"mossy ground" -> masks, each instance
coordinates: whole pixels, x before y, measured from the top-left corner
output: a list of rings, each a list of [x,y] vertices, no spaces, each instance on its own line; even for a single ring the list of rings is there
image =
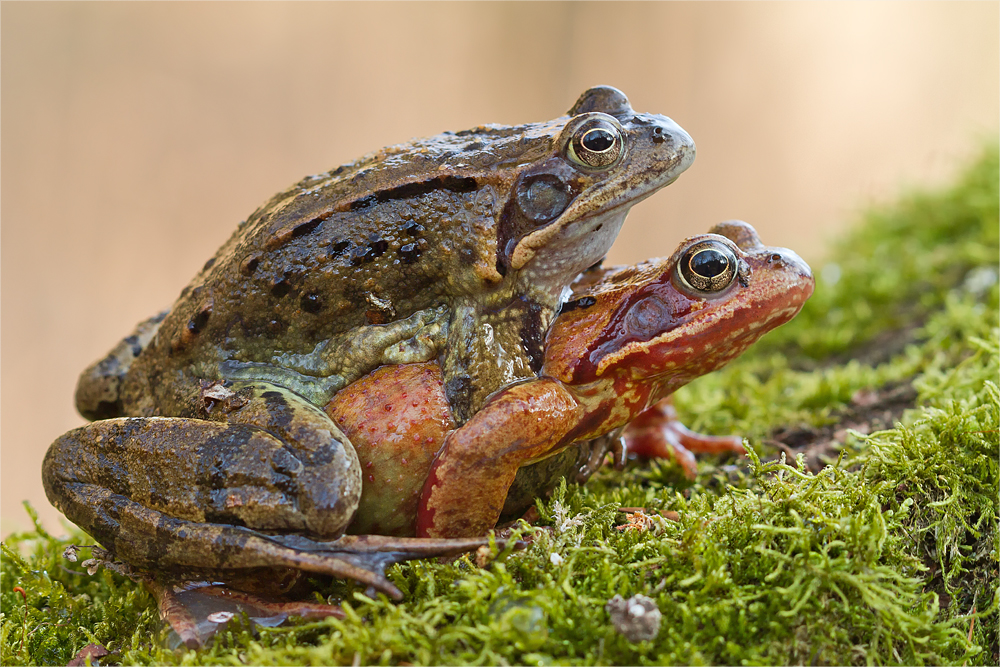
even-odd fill
[[[998,278],[1000,160],[993,145],[948,191],[915,194],[868,214],[817,269],[817,291],[800,316],[720,373],[701,379],[677,395],[678,409],[692,427],[709,432],[746,434],[753,448],[746,460],[702,461],[698,481],[688,484],[671,463],[631,464],[625,472],[601,471],[586,487],[564,487],[540,506],[544,526],[526,551],[503,551],[483,570],[465,558],[449,564],[416,562],[391,569],[391,577],[406,594],[404,603],[368,598],[352,583],[326,583],[321,592],[343,601],[349,617],[254,631],[237,626],[203,651],[168,651],[151,597],[136,585],[104,570],[92,577],[60,557],[68,543],[89,543],[79,532],[62,541],[40,530],[10,537],[3,547],[0,663],[66,664],[86,643],[100,643],[115,652],[106,662],[149,664],[521,663],[626,664],[1000,664],[998,568],[1000,564]],[[654,598],[664,618],[656,640],[631,644],[612,627],[604,605],[610,597],[638,593]],[[645,507],[650,515],[669,510],[677,521],[658,518],[649,530],[623,529],[627,519],[618,507]]]

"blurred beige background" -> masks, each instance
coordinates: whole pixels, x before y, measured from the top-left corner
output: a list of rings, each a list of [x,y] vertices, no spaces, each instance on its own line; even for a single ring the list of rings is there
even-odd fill
[[[866,202],[890,199],[902,186],[941,182],[986,138],[995,138],[998,124],[998,3],[864,3],[299,4],[7,3],[0,7],[2,158],[2,384],[0,388],[3,534],[28,524],[19,502],[29,498],[51,528],[60,526],[40,487],[40,462],[50,441],[83,422],[71,404],[77,373],[118,341],[138,321],[166,306],[241,220],[278,189],[391,142],[491,122],[512,124],[558,117],[587,86],[605,82],[625,90],[636,109],[670,115],[693,135],[698,145],[698,161],[677,183],[635,208],[611,254],[612,262],[630,262],[671,252],[680,238],[734,216],[755,223],[766,242],[790,246],[817,263],[825,246]]]

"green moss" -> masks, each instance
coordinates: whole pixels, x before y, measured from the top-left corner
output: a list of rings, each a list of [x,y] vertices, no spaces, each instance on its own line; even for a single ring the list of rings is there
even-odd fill
[[[153,602],[141,588],[105,571],[91,577],[60,557],[65,544],[88,542],[79,532],[59,541],[39,528],[6,540],[0,572],[0,663],[65,664],[85,643],[103,643],[124,663],[155,664],[511,663],[638,664],[688,663],[993,664],[1000,662],[998,625],[1000,540],[998,286],[998,150],[992,145],[955,186],[941,193],[914,193],[895,205],[869,214],[832,252],[828,265],[819,268],[817,291],[801,315],[728,368],[683,389],[677,406],[693,428],[748,435],[753,449],[743,461],[704,461],[695,484],[685,482],[671,463],[632,464],[625,472],[602,470],[586,487],[564,486],[538,507],[551,532],[538,531],[530,549],[503,552],[484,570],[465,558],[452,563],[416,562],[392,569],[391,576],[406,594],[403,604],[365,597],[354,584],[339,582],[321,589],[343,600],[349,616],[254,632],[237,626],[210,647],[200,652],[165,650]],[[664,619],[656,640],[630,644],[611,626],[604,605],[610,597],[640,593],[655,599]],[[814,439],[838,436],[826,449],[828,465],[810,470],[803,455],[789,463],[770,445],[778,426],[797,428]],[[878,422],[865,416],[865,398],[894,387],[910,388],[907,411],[890,412],[895,428],[865,434],[852,430]],[[623,530],[622,506],[676,512],[677,522],[657,518],[651,531]]]

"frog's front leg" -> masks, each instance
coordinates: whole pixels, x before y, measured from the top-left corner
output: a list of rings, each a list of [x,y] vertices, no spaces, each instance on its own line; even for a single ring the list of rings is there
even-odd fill
[[[656,458],[673,459],[680,465],[689,479],[694,479],[698,473],[694,453],[722,454],[727,453],[745,454],[743,439],[738,436],[713,436],[692,431],[681,423],[672,402],[672,398],[668,396],[645,410],[627,426],[623,435],[628,453],[644,458]]]
[[[510,487],[519,467],[556,453],[581,418],[581,409],[577,401],[560,382],[548,378],[509,387],[495,396],[466,424],[448,435],[431,468],[418,506],[417,535],[433,537],[464,537],[481,535],[494,527],[501,514]]]
[[[326,414],[288,390],[261,381],[210,387],[202,394],[210,410],[204,419],[163,417],[121,418],[96,422],[65,434],[52,445],[43,464],[43,479],[49,499],[74,522],[83,527],[120,559],[140,568],[172,572],[189,577],[209,576],[221,578],[258,568],[284,568],[355,579],[398,597],[400,592],[383,576],[384,566],[403,559],[428,555],[427,544],[403,544],[404,540],[336,540],[351,519],[361,493],[361,471],[353,447]],[[431,555],[444,552],[439,544]]]
[[[485,311],[476,303],[455,303],[449,322],[447,344],[443,349],[442,364],[446,395],[456,422],[460,427],[480,410],[491,394],[513,382],[536,377],[542,365],[544,353],[544,337],[556,307],[525,297],[517,297],[499,306]]]

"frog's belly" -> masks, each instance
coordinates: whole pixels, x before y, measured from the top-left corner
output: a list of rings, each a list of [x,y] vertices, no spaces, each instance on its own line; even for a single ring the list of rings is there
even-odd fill
[[[444,392],[440,369],[436,362],[384,366],[343,389],[326,406],[326,412],[350,439],[357,452],[363,473],[363,489],[358,509],[348,529],[348,533],[414,536],[418,502],[433,459],[448,432],[455,428]]]

